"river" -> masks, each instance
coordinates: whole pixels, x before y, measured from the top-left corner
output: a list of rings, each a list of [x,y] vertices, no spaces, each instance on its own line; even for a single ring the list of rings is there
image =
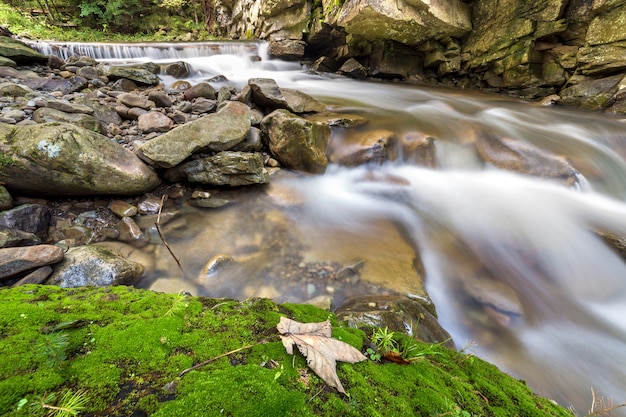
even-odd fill
[[[626,266],[623,260],[596,232],[609,232],[626,237],[626,117],[577,111],[476,92],[353,80],[333,75],[312,74],[299,64],[267,59],[263,43],[221,43],[212,44],[64,45],[38,45],[42,51],[63,56],[78,52],[111,62],[148,61],[161,63],[184,60],[194,69],[189,79],[192,84],[221,74],[227,79],[213,83],[242,87],[250,77],[272,77],[279,85],[307,92],[339,112],[366,117],[369,129],[386,129],[400,135],[415,131],[435,137],[436,169],[420,167],[404,158],[375,167],[344,168],[331,164],[325,176],[306,176],[283,172],[272,177],[271,186],[220,192],[235,203],[213,212],[189,208],[184,220],[169,224],[166,233],[175,253],[180,254],[184,277],[161,248],[159,265],[141,286],[167,291],[187,290],[202,295],[239,297],[268,296],[284,301],[301,301],[320,295],[332,295],[335,303],[359,291],[359,283],[343,288],[329,282],[321,286],[294,281],[288,265],[326,265],[365,261],[362,273],[363,293],[379,290],[419,296],[418,270],[423,269],[426,290],[436,306],[441,324],[451,333],[456,345],[487,360],[526,382],[533,390],[585,415],[592,406],[592,389],[607,402],[626,402]],[[486,131],[566,158],[577,171],[575,183],[567,185],[499,169],[479,159],[472,145],[476,131]],[[238,261],[214,272],[202,270],[209,259],[224,253]],[[348,130],[335,127],[332,143],[341,144]],[[162,76],[166,88],[176,80]]]

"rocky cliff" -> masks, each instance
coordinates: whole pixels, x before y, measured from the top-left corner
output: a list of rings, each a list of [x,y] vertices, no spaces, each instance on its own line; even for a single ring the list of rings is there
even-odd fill
[[[619,113],[626,113],[626,4],[620,0],[359,0],[218,0],[219,30],[223,35],[238,38],[260,38],[272,41],[270,53],[283,58],[311,59],[315,70],[337,72],[357,77],[372,77],[501,91],[535,99],[557,93],[565,104]]]

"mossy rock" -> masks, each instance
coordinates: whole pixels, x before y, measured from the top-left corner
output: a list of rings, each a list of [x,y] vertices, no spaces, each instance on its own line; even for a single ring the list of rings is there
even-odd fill
[[[63,289],[52,286],[24,286],[0,290],[0,414],[7,416],[34,415],[27,405],[18,410],[19,401],[32,403],[36,395],[55,393],[59,399],[66,390],[85,390],[88,401],[85,416],[117,416],[142,415],[175,417],[214,416],[404,416],[469,415],[492,416],[572,416],[570,412],[545,399],[535,396],[527,386],[480,359],[438,346],[424,345],[429,353],[410,365],[384,364],[368,361],[352,364],[338,363],[337,372],[349,395],[343,395],[328,387],[310,371],[301,355],[290,356],[285,351],[275,328],[281,317],[286,316],[302,322],[316,322],[331,318],[334,337],[361,349],[367,337],[360,330],[345,327],[326,311],[306,305],[278,305],[266,299],[239,301],[190,297],[121,287]],[[52,356],[44,341],[57,334],[65,334],[68,342],[61,355]],[[219,355],[223,356],[180,377],[179,372]],[[229,355],[223,354],[249,345],[253,345]]]

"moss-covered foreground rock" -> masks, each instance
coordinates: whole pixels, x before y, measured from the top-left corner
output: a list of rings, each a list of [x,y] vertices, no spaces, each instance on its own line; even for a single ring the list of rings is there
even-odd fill
[[[572,414],[547,400],[536,396],[525,385],[479,359],[439,347],[431,354],[410,365],[383,364],[367,361],[356,364],[338,364],[338,374],[349,395],[344,396],[326,385],[307,368],[305,359],[299,353],[294,357],[287,355],[278,337],[276,325],[283,315],[302,322],[322,321],[330,317],[328,312],[305,305],[278,305],[264,298],[241,302],[164,294],[124,287],[63,289],[52,286],[24,286],[0,290],[0,414],[10,416],[34,415],[28,404],[18,410],[18,403],[32,402],[37,395],[56,393],[58,399],[68,390],[85,390],[88,401],[84,415],[103,416],[283,416],[406,416],[469,415],[492,416],[567,416]],[[343,327],[331,314],[334,336],[361,349],[366,337],[360,330]],[[179,373],[193,365],[248,345],[255,345],[213,361],[180,377]],[[67,344],[58,343],[65,336]]]

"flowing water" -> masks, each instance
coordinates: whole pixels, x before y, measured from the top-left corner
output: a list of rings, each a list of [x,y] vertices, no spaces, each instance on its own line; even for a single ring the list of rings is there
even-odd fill
[[[528,383],[533,390],[585,415],[592,403],[591,389],[619,404],[626,400],[626,266],[623,259],[597,234],[603,231],[626,237],[626,118],[559,108],[540,107],[532,103],[472,92],[349,80],[342,77],[310,74],[301,65],[266,59],[263,43],[210,45],[131,45],[85,46],[74,51],[111,61],[188,62],[192,67],[191,83],[225,75],[225,84],[243,87],[251,77],[272,77],[283,87],[297,88],[318,98],[337,112],[368,118],[367,129],[387,129],[401,136],[415,131],[435,137],[436,169],[419,167],[403,158],[378,166],[348,168],[331,165],[324,176],[308,176],[281,172],[272,177],[270,186],[239,190],[217,190],[217,195],[233,202],[220,210],[202,210],[186,207],[183,216],[163,227],[175,252],[180,254],[184,277],[156,240],[157,264],[143,286],[172,291],[182,289],[211,296],[269,296],[281,300],[301,301],[329,293],[336,304],[349,295],[376,292],[397,292],[423,298],[418,280],[423,274],[428,295],[434,301],[440,321],[460,348],[464,347]],[[478,158],[473,145],[477,131],[488,131],[566,158],[579,171],[573,186],[496,169]],[[360,280],[343,283],[322,279],[325,272],[363,260]],[[348,129],[334,127],[332,140],[335,147],[347,140]],[[65,57],[61,44],[48,51]],[[162,77],[166,87],[176,80]],[[216,255],[208,269],[205,264]]]

